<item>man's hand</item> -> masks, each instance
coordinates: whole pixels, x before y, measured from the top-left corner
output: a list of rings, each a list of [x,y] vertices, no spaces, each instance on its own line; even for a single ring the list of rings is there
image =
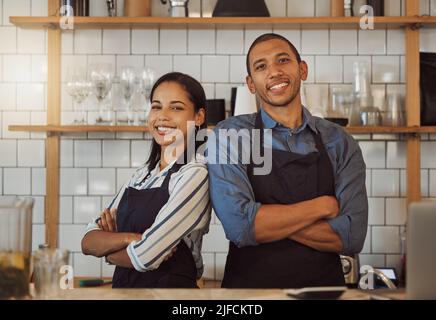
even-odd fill
[[[339,212],[339,205],[337,200],[336,197],[332,196],[323,196],[316,198],[317,204],[320,208],[321,212],[325,213],[325,219],[332,219],[338,216]]]
[[[106,209],[101,213],[100,218],[98,222],[99,227],[104,231],[113,232],[117,232],[116,219],[117,210],[115,209]]]

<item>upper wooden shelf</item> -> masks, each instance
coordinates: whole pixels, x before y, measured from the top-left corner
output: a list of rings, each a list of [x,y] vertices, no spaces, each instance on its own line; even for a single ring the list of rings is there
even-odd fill
[[[360,17],[224,17],[200,18],[148,17],[74,17],[74,29],[128,29],[157,28],[162,27],[171,28],[202,27],[200,28],[231,27],[241,27],[252,28],[269,26],[277,28],[308,28],[325,29],[336,28],[340,29],[345,28],[349,28],[354,29],[359,28]],[[423,25],[432,27],[436,27],[436,17],[424,16],[401,16],[399,17],[375,17],[375,28],[395,28],[407,26],[419,26]],[[49,28],[56,29],[60,29],[60,17],[38,17],[12,16],[9,21],[18,27],[40,29]]]
[[[11,131],[45,132],[58,133],[69,133],[92,132],[148,132],[148,128],[145,126],[118,126],[96,125],[61,125],[57,126],[51,125],[11,125],[7,128]],[[379,127],[364,126],[360,127],[345,127],[346,131],[352,134],[381,134],[420,133],[436,133],[436,126],[410,127]]]

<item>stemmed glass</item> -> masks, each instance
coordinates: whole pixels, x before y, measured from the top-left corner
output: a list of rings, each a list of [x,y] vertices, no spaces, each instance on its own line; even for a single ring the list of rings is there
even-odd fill
[[[106,99],[110,94],[112,86],[113,74],[113,68],[112,64],[106,63],[102,63],[100,64],[96,64],[91,66],[90,71],[90,78],[92,82],[94,93],[96,97],[98,102],[99,116],[96,120],[97,123],[104,124],[114,124],[114,119],[112,107],[111,102],[107,103]]]
[[[83,67],[74,66],[67,69],[67,78],[66,89],[67,93],[71,96],[73,101],[74,119],[74,124],[86,124],[86,113],[85,102],[87,98],[88,98],[92,91],[92,87],[91,82],[87,80],[86,73],[86,69]]]
[[[127,121],[130,126],[132,124],[137,125],[139,124],[138,117],[138,113],[132,106],[132,99],[134,95],[136,88],[136,75],[134,67],[123,67],[121,70],[120,82],[123,99],[127,107]]]
[[[155,70],[149,67],[146,67],[141,70],[140,79],[139,77],[140,83],[140,90],[145,99],[144,109],[141,113],[140,122],[144,124],[147,122],[148,112],[149,114],[151,102],[150,104],[150,98],[151,90],[155,81],[156,75]]]

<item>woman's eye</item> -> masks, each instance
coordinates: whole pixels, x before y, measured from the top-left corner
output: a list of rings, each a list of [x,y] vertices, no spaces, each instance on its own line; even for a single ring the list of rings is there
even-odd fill
[[[157,105],[152,105],[151,108],[153,110],[157,110],[161,109],[161,106]]]
[[[179,106],[173,106],[172,109],[176,111],[180,111],[184,110],[183,107]]]

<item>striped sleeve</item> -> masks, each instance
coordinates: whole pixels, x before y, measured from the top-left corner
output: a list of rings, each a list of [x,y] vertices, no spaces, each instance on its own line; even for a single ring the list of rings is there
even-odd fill
[[[138,242],[132,242],[127,248],[127,252],[134,267],[137,271],[144,272],[158,268],[165,258],[178,243],[185,237],[194,231],[203,229],[209,221],[210,210],[209,195],[208,189],[209,187],[208,174],[206,166],[202,164],[190,164],[182,168],[172,189],[170,195],[168,202],[161,208],[152,226],[144,232],[142,239]]]

